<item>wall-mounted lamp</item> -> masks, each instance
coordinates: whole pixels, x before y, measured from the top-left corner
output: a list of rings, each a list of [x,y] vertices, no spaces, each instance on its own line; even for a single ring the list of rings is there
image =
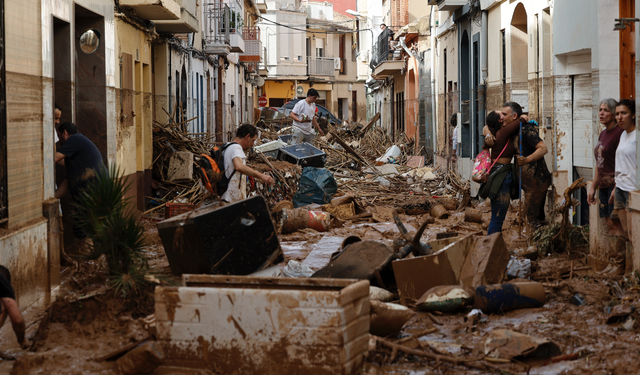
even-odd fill
[[[625,29],[629,26],[630,26],[635,22],[640,22],[640,19],[636,18],[621,18],[619,19],[615,19],[616,22],[614,26],[614,31],[624,30]]]

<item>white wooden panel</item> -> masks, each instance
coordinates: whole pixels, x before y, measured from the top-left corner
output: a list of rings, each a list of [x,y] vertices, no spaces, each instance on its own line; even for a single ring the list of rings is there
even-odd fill
[[[592,118],[592,88],[591,75],[574,76],[573,91],[573,110],[572,114],[573,122],[573,166],[580,167],[591,168],[593,155],[592,134],[593,121]]]

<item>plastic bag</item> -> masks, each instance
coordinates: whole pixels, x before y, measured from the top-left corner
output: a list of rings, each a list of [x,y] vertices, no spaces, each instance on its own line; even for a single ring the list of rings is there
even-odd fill
[[[530,259],[518,259],[512,256],[509,261],[507,267],[507,276],[510,278],[525,278],[529,276],[532,272],[531,268],[532,264]]]
[[[333,196],[337,191],[337,184],[332,173],[326,169],[310,167],[305,167],[299,182],[297,192],[293,198],[293,203],[296,208],[310,204],[316,203],[319,204],[329,204]]]
[[[283,269],[282,272],[286,277],[297,278],[307,278],[312,276],[314,272],[311,268],[299,262],[291,259]]]

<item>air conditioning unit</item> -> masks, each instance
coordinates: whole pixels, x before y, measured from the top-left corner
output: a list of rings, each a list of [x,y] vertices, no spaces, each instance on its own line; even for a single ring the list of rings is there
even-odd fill
[[[334,68],[335,70],[339,70],[341,66],[341,63],[340,58],[334,58]]]

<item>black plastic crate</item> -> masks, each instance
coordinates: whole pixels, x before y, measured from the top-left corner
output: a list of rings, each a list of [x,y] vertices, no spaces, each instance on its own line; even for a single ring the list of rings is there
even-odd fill
[[[279,150],[278,159],[286,161],[294,164],[298,164],[304,167],[308,166],[310,167],[323,168],[326,160],[326,153],[323,151],[314,147],[308,143],[303,143],[301,144],[288,146],[284,147]]]
[[[276,232],[266,200],[261,196],[255,196],[238,202],[220,207],[212,205],[186,213],[158,223],[158,231],[173,274],[201,274],[246,275],[259,270],[264,266],[280,257],[279,244]]]
[[[292,134],[283,134],[285,135],[280,135],[278,138],[282,141],[288,144],[290,144],[292,138]]]

